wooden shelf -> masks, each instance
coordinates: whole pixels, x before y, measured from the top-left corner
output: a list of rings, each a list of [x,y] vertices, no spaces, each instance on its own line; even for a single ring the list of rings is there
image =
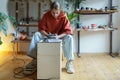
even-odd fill
[[[28,43],[32,40],[27,39],[25,40],[14,40],[10,42],[15,43],[22,43],[20,42],[24,43],[28,42]]]
[[[106,29],[102,28],[98,28],[92,29],[87,29],[77,28],[76,31],[110,31],[117,30],[117,28],[104,28]]]
[[[103,9],[103,10],[78,10],[74,11],[74,13],[82,15],[108,15],[109,19],[108,20],[108,27],[95,28],[89,29],[78,28],[76,29],[78,38],[78,52],[77,56],[80,57],[80,34],[81,36],[80,32],[83,31],[83,32],[88,31],[109,31],[109,37],[110,35],[109,40],[109,44],[110,42],[109,47],[109,52],[110,56],[114,57],[112,53],[113,52],[112,49],[113,49],[112,45],[113,41],[112,42],[113,38],[113,31],[118,29],[116,28],[114,28],[113,24],[113,17],[112,19],[113,15],[112,14],[116,12],[117,12],[119,11],[115,8],[111,8],[113,7],[113,0],[109,0],[108,2],[108,6],[107,4]],[[76,17],[78,18],[78,21],[80,21],[80,16]],[[80,8],[79,4],[77,7]],[[107,10],[104,10],[106,8],[107,6]],[[79,27],[79,25],[76,26]],[[109,27],[112,26],[113,26],[113,27]],[[112,9],[109,9],[110,8]]]
[[[105,11],[99,10],[78,10],[80,11],[75,11],[75,13],[84,15],[88,15],[92,14],[90,15],[95,14],[109,14],[114,13],[119,11],[117,10],[109,10]]]

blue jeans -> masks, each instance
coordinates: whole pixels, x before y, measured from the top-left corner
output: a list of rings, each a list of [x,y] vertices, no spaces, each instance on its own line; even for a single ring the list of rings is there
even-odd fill
[[[74,60],[73,47],[73,39],[72,35],[69,35],[65,36],[62,40],[63,45],[64,57],[68,60]],[[28,56],[32,57],[33,58],[37,58],[37,43],[44,37],[40,32],[36,32],[33,36],[33,37],[30,44],[28,52]]]

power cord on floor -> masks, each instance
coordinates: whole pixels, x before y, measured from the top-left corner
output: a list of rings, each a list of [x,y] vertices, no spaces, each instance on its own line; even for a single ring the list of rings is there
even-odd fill
[[[13,47],[13,53],[14,51],[13,56],[13,61],[17,61],[18,60],[22,61],[23,65],[19,67],[13,69],[14,77],[15,78],[21,78],[25,77],[24,72],[23,74],[25,63],[24,59],[19,58],[17,57],[16,46],[16,42],[14,42],[14,39],[12,43],[13,43],[12,49]]]
[[[22,61],[23,65],[24,66],[20,66],[16,68],[15,67],[13,71],[14,75],[14,78],[21,78],[28,77],[28,75],[23,72],[25,72],[25,68],[23,67],[25,67],[25,63],[24,59],[19,58],[17,57],[16,46],[16,42],[14,41],[12,41],[13,45],[13,52],[14,50],[13,57],[13,61],[17,61],[18,60]]]
[[[17,58],[14,60],[21,60],[23,62],[23,66],[15,68],[14,68],[13,72],[14,74],[14,78],[22,78],[26,77],[23,72],[24,72],[25,61],[23,59]]]

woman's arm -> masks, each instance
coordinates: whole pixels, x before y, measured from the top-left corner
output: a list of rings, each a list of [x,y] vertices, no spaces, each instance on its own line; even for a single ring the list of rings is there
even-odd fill
[[[47,37],[48,35],[49,34],[45,31],[43,30],[39,31],[42,32],[40,33]]]

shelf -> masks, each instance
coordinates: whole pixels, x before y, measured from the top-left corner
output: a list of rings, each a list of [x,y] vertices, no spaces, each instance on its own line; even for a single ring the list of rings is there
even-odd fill
[[[90,15],[94,14],[92,15],[97,14],[109,14],[114,13],[119,11],[117,10],[109,10],[105,11],[99,10],[78,10],[80,11],[75,11],[75,13],[84,15],[88,15],[92,14]]]
[[[113,4],[113,0],[109,0],[108,3],[108,5],[105,5],[103,9],[102,7],[101,10],[81,10],[79,9],[75,10],[74,13],[82,15],[97,15],[95,16],[100,15],[108,15],[109,18],[107,24],[109,26],[98,26],[100,27],[96,26],[96,28],[95,28],[86,29],[86,26],[84,30],[83,28],[85,27],[81,28],[77,28],[76,31],[77,31],[78,43],[78,49],[77,56],[80,57],[80,52],[81,54],[80,49],[81,45],[80,47],[81,42],[80,39],[81,41],[80,36],[81,36],[80,32],[84,32],[88,31],[86,32],[90,31],[88,32],[92,31],[96,32],[97,31],[102,31],[100,32],[105,31],[109,32],[109,52],[110,56],[114,57],[112,53],[113,51],[112,52],[113,48],[113,45],[112,47],[113,41],[113,31],[117,30],[117,28],[114,28],[113,23],[113,15],[112,14],[119,11],[117,10],[116,5],[114,8]],[[79,22],[80,21],[81,17],[82,16],[78,16],[77,18]],[[85,7],[83,5],[83,9],[87,9],[87,7]],[[79,5],[76,7],[80,8],[80,6]],[[96,8],[94,9],[97,9],[98,8],[96,4]],[[93,8],[89,8],[88,6],[88,9],[92,9]],[[76,26],[79,27],[79,25]],[[101,0],[98,1],[100,2]],[[88,4],[90,5],[89,2]],[[81,8],[82,9],[82,6]],[[100,19],[100,16],[99,17]]]
[[[117,30],[117,28],[107,28],[105,29],[101,28],[89,29],[85,29],[77,28],[76,31],[110,31]]]
[[[32,40],[27,39],[29,40],[25,39],[27,40],[13,40],[10,42],[15,43],[24,43],[28,42],[28,43]]]

